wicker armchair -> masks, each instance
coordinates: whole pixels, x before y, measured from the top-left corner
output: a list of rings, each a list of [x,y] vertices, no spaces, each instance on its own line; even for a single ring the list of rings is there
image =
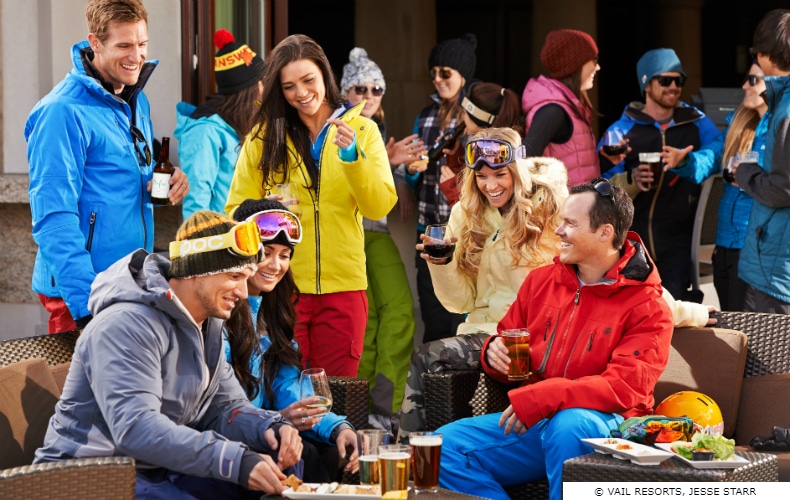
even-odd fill
[[[108,457],[75,459],[58,462],[21,466],[0,470],[0,498],[16,499],[21,498],[47,498],[51,500],[81,498],[87,496],[94,498],[135,499],[135,461],[128,457]],[[62,334],[31,337],[0,342],[0,367],[35,358],[44,358],[51,367],[71,360],[78,332],[71,332]],[[41,443],[26,443],[37,448]]]

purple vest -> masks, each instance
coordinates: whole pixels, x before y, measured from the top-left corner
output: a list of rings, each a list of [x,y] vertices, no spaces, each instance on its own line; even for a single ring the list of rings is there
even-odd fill
[[[541,75],[537,78],[530,79],[525,88],[522,97],[522,109],[526,117],[526,131],[530,128],[534,114],[543,106],[551,103],[560,105],[571,118],[573,129],[572,137],[566,142],[561,144],[549,143],[544,150],[544,156],[553,157],[563,162],[568,172],[568,186],[576,186],[590,181],[601,175],[597,145],[590,124],[591,110],[582,104],[565,85],[558,81]]]

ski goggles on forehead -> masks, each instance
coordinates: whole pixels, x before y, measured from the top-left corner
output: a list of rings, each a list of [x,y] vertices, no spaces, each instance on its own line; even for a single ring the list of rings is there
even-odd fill
[[[261,240],[264,242],[274,239],[281,232],[283,233],[290,244],[294,245],[302,241],[302,227],[300,222],[296,215],[286,210],[268,210],[256,213],[247,218],[247,221],[254,223],[258,229]]]
[[[253,222],[243,222],[236,225],[228,232],[224,234],[171,242],[169,248],[171,260],[175,258],[182,257],[189,255],[226,249],[234,255],[242,257],[250,257],[258,254],[261,247],[261,239],[258,229]]]
[[[466,166],[474,170],[479,170],[484,166],[494,169],[499,169],[511,163],[517,158],[526,159],[526,149],[524,145],[514,148],[509,142],[498,139],[485,138],[483,139],[472,139],[465,147],[465,160]]]

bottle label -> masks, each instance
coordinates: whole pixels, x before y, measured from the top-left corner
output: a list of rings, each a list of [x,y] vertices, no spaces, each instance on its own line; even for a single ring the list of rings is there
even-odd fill
[[[151,198],[167,198],[170,187],[169,182],[172,174],[164,173],[153,173],[152,182]]]

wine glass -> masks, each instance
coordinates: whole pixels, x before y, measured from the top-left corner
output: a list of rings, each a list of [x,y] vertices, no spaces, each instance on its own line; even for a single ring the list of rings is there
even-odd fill
[[[319,419],[326,415],[331,409],[333,402],[328,379],[324,369],[320,368],[305,369],[301,372],[299,380],[300,392],[300,399],[316,396],[320,399],[318,402],[306,405],[308,409],[322,408],[326,411],[317,415],[313,415],[311,418]]]
[[[609,156],[617,156],[626,152],[627,146],[623,132],[620,128],[615,127],[607,130],[604,135],[603,140],[603,152]]]
[[[442,259],[449,258],[453,253],[455,249],[455,244],[450,241],[452,236],[451,232],[447,224],[437,224],[435,225],[427,225],[425,233],[425,238],[423,242],[424,248],[424,252],[434,259]]]

